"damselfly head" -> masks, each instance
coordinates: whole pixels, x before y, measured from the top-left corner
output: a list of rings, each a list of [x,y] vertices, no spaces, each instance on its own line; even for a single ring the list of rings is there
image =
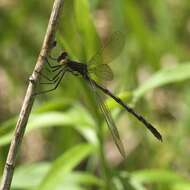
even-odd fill
[[[55,39],[52,43],[52,48],[55,48],[57,45],[57,41]]]
[[[57,59],[57,61],[63,64],[67,62],[68,55],[67,52],[62,52],[61,54]]]

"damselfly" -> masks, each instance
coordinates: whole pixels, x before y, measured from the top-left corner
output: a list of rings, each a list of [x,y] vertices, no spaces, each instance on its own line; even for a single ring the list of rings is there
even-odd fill
[[[120,46],[114,51],[115,53],[110,54],[106,59],[102,60],[103,64],[97,64],[98,61],[100,61],[103,49],[100,49],[90,61],[86,64],[69,59],[67,52],[63,52],[56,58],[50,58],[57,61],[58,65],[51,65],[46,56],[45,59],[48,65],[50,70],[56,74],[51,79],[42,73],[39,73],[50,82],[48,83],[56,85],[51,89],[45,91],[39,92],[42,93],[49,92],[54,90],[57,88],[65,74],[68,72],[74,74],[72,75],[80,76],[87,82],[91,89],[94,93],[96,97],[97,103],[105,118],[107,124],[110,130],[116,145],[121,153],[125,158],[125,151],[116,126],[111,116],[111,115],[98,91],[98,89],[110,97],[123,107],[127,111],[144,124],[144,125],[158,140],[162,141],[162,137],[158,130],[140,114],[123,102],[120,98],[116,96],[109,90],[95,80],[95,78],[99,78],[103,80],[113,80],[113,74],[111,69],[107,64],[116,57],[120,52],[123,45],[124,47],[124,42],[121,38],[121,33],[116,31],[112,37],[109,42],[109,46],[113,46],[117,43]],[[38,94],[40,93],[35,93]]]

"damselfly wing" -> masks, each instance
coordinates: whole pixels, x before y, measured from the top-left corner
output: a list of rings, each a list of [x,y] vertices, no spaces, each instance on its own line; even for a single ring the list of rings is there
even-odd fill
[[[93,81],[89,79],[89,83],[91,88],[93,91],[94,92],[96,101],[100,109],[104,116],[106,122],[111,133],[115,143],[119,151],[124,158],[125,158],[126,154],[125,156],[125,150],[122,142],[117,128],[113,119],[109,110],[105,104],[104,105],[104,100],[103,100],[101,95],[98,91],[98,90],[94,84],[94,82]]]
[[[121,53],[124,47],[125,43],[125,35],[121,31],[118,31],[114,32],[108,41],[103,45],[101,47],[93,57],[87,62],[88,68],[88,72],[90,76],[96,80],[101,81],[109,81],[113,80],[113,76],[114,76],[112,71],[108,64],[115,60]]]

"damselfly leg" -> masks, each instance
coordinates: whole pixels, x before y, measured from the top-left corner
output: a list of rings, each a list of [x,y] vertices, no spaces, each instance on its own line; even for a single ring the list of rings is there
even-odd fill
[[[43,56],[44,59],[47,64],[48,68],[48,70],[49,68],[51,72],[52,71],[53,72],[57,70],[55,69],[59,69],[62,65],[62,64],[51,65],[48,59],[48,58]],[[58,59],[56,57],[55,60],[53,58],[53,61],[55,61]],[[48,57],[49,57],[49,56],[48,55]]]
[[[61,64],[53,65],[52,66],[46,57],[44,57],[44,58],[46,62],[50,72],[52,73],[50,74],[54,74],[54,76],[50,78],[51,77],[49,77],[45,74],[42,72],[38,72],[40,76],[44,79],[48,81],[49,82],[41,82],[41,80],[39,84],[43,84],[54,85],[54,87],[47,90],[39,91],[41,92],[37,92],[33,95],[37,95],[49,92],[55,90],[56,90],[56,89],[59,85],[66,71],[66,69],[65,65]],[[57,71],[57,72],[55,75],[54,73]]]
[[[56,90],[60,83],[66,71],[67,70],[62,69],[64,70],[60,70],[62,71],[58,74],[60,75],[58,79],[58,77],[54,80],[56,81],[54,81],[50,84],[54,84],[55,86],[53,88],[46,90],[35,93],[34,95],[37,95],[50,92],[54,90]]]

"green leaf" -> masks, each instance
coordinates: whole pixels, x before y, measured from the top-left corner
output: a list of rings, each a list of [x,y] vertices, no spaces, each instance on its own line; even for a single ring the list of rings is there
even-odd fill
[[[10,143],[11,139],[13,135],[13,131],[12,131],[7,134],[3,135],[0,139],[0,146],[4,146]]]
[[[74,6],[74,7],[76,18],[78,29],[82,37],[82,41],[83,39],[86,55],[86,60],[89,60],[96,52],[100,47],[100,41],[98,36],[96,30],[91,14],[90,8],[88,0],[82,0],[78,1],[75,1]]]
[[[83,57],[84,52],[83,47],[83,41],[81,40],[77,26],[77,23],[76,18],[74,12],[74,0],[65,0],[64,3],[62,14],[59,20],[59,23],[57,36],[59,44],[63,45],[65,50],[66,50],[73,59],[75,59]],[[77,46],[76,44],[77,42]]]
[[[51,163],[45,162],[40,162],[42,163],[38,163],[27,165],[23,165],[17,168],[16,167],[12,184],[12,188],[25,189],[33,189],[38,187],[51,168]],[[62,181],[59,186],[65,187],[63,188],[66,189],[71,189],[75,188],[78,189],[82,185],[90,186],[90,185],[102,187],[104,183],[103,182],[102,180],[91,174],[84,172],[71,172],[66,175]]]
[[[70,126],[74,128],[90,142],[94,144],[97,144],[97,140],[95,132],[95,125],[93,120],[88,112],[79,105],[76,105],[71,109],[66,112],[50,112],[39,114],[32,115],[30,120],[29,121],[27,129],[29,130],[37,128],[56,127],[54,126],[61,127],[66,127]]]
[[[132,179],[139,182],[144,183],[169,183],[173,184],[176,183],[183,182],[185,181],[182,177],[175,173],[171,171],[167,170],[162,170],[154,169],[156,170],[150,169],[152,170],[146,170],[136,171],[132,173]]]
[[[49,111],[62,110],[70,106],[71,105],[72,105],[73,100],[68,98],[65,98],[64,96],[64,100],[63,102],[63,98],[57,98],[50,101],[44,103],[38,107],[36,108],[34,112],[37,113],[41,113]]]
[[[136,39],[137,39],[139,47],[142,49],[144,54],[143,55],[148,59],[148,63],[153,64],[154,64],[154,67],[158,67],[159,66],[158,61],[158,54],[156,50],[157,44],[152,42],[156,40],[154,33],[150,30],[148,25],[146,24],[145,20],[146,20],[143,13],[143,9],[140,8],[138,2],[133,1],[129,0],[122,1],[123,3],[123,11],[125,15],[124,15],[127,22],[126,24],[129,31],[131,30],[132,35],[130,36]]]
[[[54,189],[55,190],[67,175],[70,172],[84,159],[93,152],[94,149],[92,145],[86,144],[80,144],[69,150],[61,156],[56,160],[54,162],[52,165],[52,166],[48,173],[44,178],[42,182],[38,188],[36,189],[41,190],[50,190]]]
[[[102,179],[100,179],[93,175],[85,172],[72,172],[70,173],[64,177],[64,182],[62,183],[70,185],[68,184],[85,185],[87,186],[87,185],[91,186],[89,185],[101,186],[99,187],[103,186],[104,183]]]
[[[24,189],[34,188],[40,184],[42,180],[43,179],[50,168],[50,163],[42,162],[43,163],[39,163],[27,165],[23,165],[17,168],[16,168],[13,179],[12,186],[13,188]]]
[[[82,112],[78,112],[81,114],[78,114],[76,110],[73,109],[67,112],[48,112],[40,114],[32,114],[28,124],[28,128],[29,130],[39,128],[45,128],[55,126],[61,126],[65,125],[67,126],[69,125],[78,126],[78,128],[83,128],[88,126],[92,126],[93,124],[90,120],[90,118],[85,116]]]
[[[43,113],[31,114],[26,130],[27,133],[31,130],[39,128],[60,127],[66,127],[70,126],[76,129],[81,134],[90,142],[94,144],[97,144],[97,140],[94,127],[95,125],[93,120],[86,110],[81,107],[80,105],[76,105],[71,109],[66,112],[49,112]],[[2,124],[1,129],[6,128],[7,124],[7,123],[11,123],[12,129],[7,131],[8,132],[2,135],[1,134],[0,142],[0,146],[5,145],[9,143],[13,134],[14,127],[16,123],[12,122],[12,118],[10,122],[6,122]]]
[[[16,119],[18,118],[14,117],[6,121],[2,124],[0,126],[0,136],[4,136],[2,135],[6,134],[11,131],[13,126],[16,124]]]
[[[183,183],[177,183],[172,186],[172,190],[190,190],[190,182],[187,182]]]
[[[12,118],[6,121],[0,125],[0,146],[2,146],[8,144],[10,142],[12,135],[13,137],[13,132],[15,125],[16,127],[16,122],[17,118],[15,117]]]
[[[190,78],[190,63],[186,63],[178,65],[176,67],[167,69],[163,69],[159,71],[155,74],[147,81],[134,91],[134,97],[133,101],[135,102],[139,100],[146,92],[158,87],[168,84],[177,82],[181,82]]]

